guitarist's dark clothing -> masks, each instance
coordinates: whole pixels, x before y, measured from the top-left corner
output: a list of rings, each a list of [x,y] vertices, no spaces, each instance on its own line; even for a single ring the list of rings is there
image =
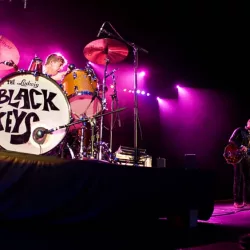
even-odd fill
[[[239,149],[241,145],[248,147],[250,137],[249,137],[250,135],[247,129],[243,127],[238,127],[240,128],[235,129],[229,140],[230,143],[234,143]]]
[[[239,163],[234,165],[234,189],[233,187],[234,202],[238,204],[246,203],[250,203],[250,156],[246,156],[246,157],[242,159]],[[240,127],[236,129],[235,129],[229,140],[229,143],[234,143],[239,149],[242,145],[243,146],[249,147],[250,141],[250,131],[248,130],[244,127]]]

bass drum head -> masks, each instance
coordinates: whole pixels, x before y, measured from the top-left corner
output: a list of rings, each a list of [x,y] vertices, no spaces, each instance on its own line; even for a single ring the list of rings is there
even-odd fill
[[[71,112],[70,106],[67,98],[58,84],[52,79],[42,74],[35,76],[30,71],[13,73],[3,78],[0,82],[0,146],[6,150],[38,155],[47,153],[58,145],[63,139],[67,133],[67,129],[63,128],[55,131],[51,134],[43,134],[43,131],[57,128],[66,125],[70,122]]]

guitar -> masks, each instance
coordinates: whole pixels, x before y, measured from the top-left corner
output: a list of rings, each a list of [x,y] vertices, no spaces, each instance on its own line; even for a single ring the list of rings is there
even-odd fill
[[[240,149],[235,145],[231,143],[230,143],[225,147],[223,155],[225,159],[228,164],[237,164],[245,157],[246,157],[249,152],[249,148],[246,152],[241,149]]]

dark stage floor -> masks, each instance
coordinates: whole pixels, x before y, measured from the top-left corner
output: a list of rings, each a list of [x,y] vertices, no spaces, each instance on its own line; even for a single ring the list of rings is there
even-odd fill
[[[241,209],[235,209],[233,206],[233,201],[226,201],[216,202],[213,214],[208,221],[200,221],[197,229],[201,229],[197,232],[199,230],[194,230],[194,237],[192,242],[192,240],[186,243],[190,246],[182,249],[205,250],[234,250],[241,249],[239,242],[240,237],[245,234],[250,233],[250,206],[247,206]]]
[[[239,237],[250,232],[250,207],[237,210],[233,208],[232,201],[218,202],[213,209],[212,187],[213,179],[208,172],[197,169],[159,168],[139,168],[123,167],[105,163],[76,161],[64,161],[58,159],[4,152],[0,154],[0,219],[0,249],[76,249],[80,248],[97,249],[103,248],[116,249],[144,248],[163,249],[217,249],[224,250],[239,249]],[[198,219],[211,218],[206,221],[199,221],[197,227],[190,229],[180,227],[175,220],[169,221],[164,218],[157,220],[159,214],[179,215],[188,210],[197,208],[200,212]],[[104,220],[89,220],[85,218],[104,218]],[[29,219],[34,217],[36,218],[35,222]],[[44,223],[45,220],[52,223]]]
[[[119,226],[112,226],[108,224],[102,225],[89,225],[85,224],[70,226],[63,226],[46,228],[26,228],[18,226],[6,226],[2,225],[0,231],[1,249],[15,249],[20,247],[42,249],[71,249],[82,248],[101,249],[99,247],[113,249],[129,249],[134,247],[142,249],[147,246],[153,249],[181,249],[208,250],[212,249],[221,250],[234,250],[241,249],[239,243],[239,237],[249,232],[250,234],[250,212],[248,207],[243,209],[234,209],[231,202],[216,203],[213,215],[208,221],[199,221],[197,228],[186,230],[174,230],[170,228],[166,219],[161,219],[159,222],[154,224],[147,222],[146,218],[142,225],[127,225],[127,227]]]

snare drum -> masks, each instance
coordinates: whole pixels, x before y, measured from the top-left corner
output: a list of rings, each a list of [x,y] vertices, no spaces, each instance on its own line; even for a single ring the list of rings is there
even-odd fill
[[[6,76],[0,82],[0,146],[7,150],[38,155],[47,153],[58,145],[63,139],[67,132],[66,128],[56,130],[51,134],[45,134],[46,130],[55,129],[61,126],[67,125],[70,121],[71,117],[71,112],[70,105],[66,96],[58,84],[52,79],[42,74],[35,77],[31,72],[26,71],[24,72],[16,72]]]
[[[68,96],[72,112],[72,118],[79,119],[84,114],[91,117],[100,112],[102,107],[99,95],[93,99],[93,97],[96,93],[97,89],[97,79],[90,70],[86,70],[76,69],[65,75],[65,76],[62,82],[63,87]]]

